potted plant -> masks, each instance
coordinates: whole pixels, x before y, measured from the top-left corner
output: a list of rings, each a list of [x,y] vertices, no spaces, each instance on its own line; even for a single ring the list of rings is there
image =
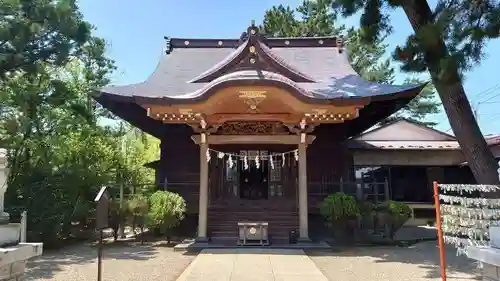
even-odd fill
[[[320,213],[326,220],[329,227],[337,238],[345,238],[352,237],[352,232],[357,226],[357,222],[360,215],[360,211],[355,199],[353,197],[341,192],[338,192],[330,195],[324,199],[320,205]]]

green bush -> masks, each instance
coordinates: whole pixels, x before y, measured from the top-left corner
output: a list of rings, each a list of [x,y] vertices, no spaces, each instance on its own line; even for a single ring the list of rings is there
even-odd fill
[[[341,192],[339,192],[330,195],[323,200],[320,205],[320,212],[323,217],[329,222],[340,221],[348,220],[357,218],[360,214],[360,210],[358,205],[353,197]]]
[[[387,203],[386,209],[390,216],[390,237],[393,238],[395,233],[402,227],[411,216],[412,210],[407,204],[390,200]]]
[[[141,243],[144,243],[144,228],[148,223],[149,203],[147,197],[141,194],[134,194],[127,202],[128,211],[131,216],[133,228],[137,222],[141,230]]]
[[[158,227],[167,234],[168,243],[170,243],[170,233],[171,229],[178,225],[179,223],[184,217],[186,209],[186,205],[185,201],[181,196],[176,193],[165,191],[158,191],[151,195],[150,200],[150,207],[148,217],[150,224],[154,226]]]
[[[371,203],[373,202],[365,201],[358,201],[358,206],[360,213],[361,216],[374,216],[375,214],[375,204]]]
[[[135,194],[129,199],[127,203],[129,211],[130,214],[135,217],[144,217],[149,213],[149,209],[148,198],[145,196],[141,194]]]
[[[392,217],[394,221],[404,221],[403,224],[408,219],[411,217],[412,210],[411,209],[407,204],[390,200],[387,204],[387,209],[389,213]]]

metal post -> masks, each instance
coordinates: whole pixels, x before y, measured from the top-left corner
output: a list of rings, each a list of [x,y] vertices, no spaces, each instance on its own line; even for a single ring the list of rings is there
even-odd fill
[[[103,248],[102,250],[103,244],[103,229],[100,229],[99,231],[99,235],[98,252],[98,268],[97,277],[97,281],[101,281],[102,279],[102,254]]]

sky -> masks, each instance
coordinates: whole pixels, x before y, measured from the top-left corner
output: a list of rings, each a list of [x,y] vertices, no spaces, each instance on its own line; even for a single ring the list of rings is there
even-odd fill
[[[153,72],[162,54],[162,50],[165,44],[164,36],[183,38],[238,38],[253,20],[261,23],[265,11],[275,5],[281,4],[297,7],[303,0],[259,0],[250,2],[238,0],[185,0],[181,1],[161,0],[134,1],[129,0],[80,0],[79,4],[86,20],[96,27],[96,35],[105,38],[109,45],[108,55],[115,60],[118,68],[111,83],[119,85],[141,82]],[[488,43],[486,49],[487,56],[481,63],[466,74],[464,86],[470,101],[477,114],[479,124],[484,134],[500,134],[500,109],[500,81],[498,66],[500,62],[500,39]],[[391,21],[395,30],[386,40],[388,55],[399,44],[403,44],[407,36],[412,32],[411,27],[402,10],[391,11]],[[436,128],[452,134],[446,115],[442,110],[440,114],[429,116],[428,120],[439,123]],[[341,23],[358,27],[359,17],[344,18]],[[398,73],[396,82],[401,82],[411,74]],[[429,0],[431,7],[436,0]]]

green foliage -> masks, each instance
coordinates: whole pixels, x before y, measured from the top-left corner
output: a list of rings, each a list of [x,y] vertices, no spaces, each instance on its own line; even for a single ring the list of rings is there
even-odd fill
[[[390,201],[387,202],[387,210],[394,220],[399,222],[401,221],[405,221],[411,217],[411,213],[412,213],[411,209],[407,204],[390,200]]]
[[[375,213],[375,206],[372,202],[366,201],[357,201],[359,212],[361,216],[373,216]]]
[[[389,60],[382,60],[386,47],[381,40],[369,45],[360,43],[361,38],[360,31],[353,28],[347,28],[343,25],[336,25],[337,17],[331,8],[332,0],[321,0],[317,1],[304,1],[300,6],[295,9],[282,5],[274,6],[265,12],[263,23],[261,27],[262,32],[270,36],[277,37],[325,36],[342,36],[349,42],[348,46],[348,51],[349,59],[355,70],[363,77],[368,80],[388,83],[394,79],[394,70],[389,64]]]
[[[185,201],[181,196],[176,193],[165,191],[158,191],[151,195],[149,200],[150,202],[149,218],[152,226],[156,226],[168,231],[178,225],[178,224],[184,217],[186,209],[186,205]]]
[[[363,40],[369,44],[384,37],[391,32],[392,28],[388,11],[395,8],[403,8],[412,22],[419,18],[419,27],[416,32],[408,37],[404,46],[397,47],[394,53],[394,58],[403,64],[402,69],[406,71],[422,72],[427,70],[430,63],[439,65],[440,71],[439,75],[442,76],[451,69],[467,70],[480,62],[484,55],[483,51],[486,41],[500,36],[500,2],[496,0],[492,1],[481,1],[459,0],[455,1],[439,0],[432,11],[426,1],[386,0],[334,0],[332,7],[345,16],[351,16],[362,10],[361,25]],[[449,50],[442,56],[437,57],[430,54],[441,49],[443,40]]]
[[[404,203],[390,200],[384,208],[389,215],[389,222],[388,220],[390,232],[389,235],[390,238],[394,238],[395,233],[402,227],[411,216],[411,212],[412,212],[410,207]]]
[[[454,133],[460,143],[466,159],[469,163],[477,182],[483,184],[498,184],[498,179],[496,162],[484,139],[473,113],[462,83],[463,74],[474,66],[479,64],[484,56],[484,47],[487,41],[500,36],[500,1],[496,0],[485,1],[457,0],[453,1],[445,0],[437,0],[433,10],[427,0],[334,0],[332,6],[335,11],[345,16],[350,16],[362,12],[360,23],[362,39],[368,44],[372,44],[383,38],[392,31],[392,27],[389,15],[390,10],[398,8],[405,13],[414,33],[408,36],[403,46],[397,46],[393,54],[393,58],[401,63],[401,70],[409,72],[420,72],[429,71],[433,83],[440,97]]]
[[[149,222],[149,216],[148,218],[149,210],[149,205],[148,198],[141,194],[135,194],[128,200],[127,205],[129,214],[131,214],[131,224],[134,228],[136,224],[140,227],[141,231],[141,242],[144,243],[144,228]]]
[[[323,217],[329,222],[342,221],[355,218],[360,215],[360,210],[358,205],[356,201],[353,197],[341,192],[337,192],[326,197],[320,205],[320,212]]]
[[[421,93],[400,110],[391,116],[385,119],[382,123],[386,123],[404,119],[410,120],[410,121],[431,127],[437,125],[437,122],[425,121],[426,116],[429,114],[436,114],[440,112],[440,104],[434,88],[432,84],[427,84]],[[410,84],[420,84],[424,82],[419,79],[414,78],[412,79],[408,79],[404,82]]]
[[[149,207],[148,198],[145,196],[141,194],[135,194],[135,195],[131,197],[128,201],[127,205],[129,212],[132,216],[139,217],[145,217],[149,212]]]
[[[82,48],[87,45],[91,37],[91,25],[84,20],[74,0],[0,0],[0,77],[19,70],[31,73],[38,72],[38,65],[47,63],[60,66],[65,64],[69,58],[79,56]]]
[[[93,200],[100,186],[118,182],[124,185],[127,189],[154,182],[154,175],[150,169],[145,169],[142,165],[158,158],[158,141],[149,136],[141,136],[131,132],[130,126],[105,126],[102,119],[113,117],[94,102],[88,94],[94,89],[109,84],[108,78],[115,68],[112,61],[105,56],[105,40],[91,35],[91,26],[83,20],[74,0],[0,0],[0,126],[0,146],[8,149],[10,172],[6,197],[6,210],[28,210],[28,239],[48,243],[69,237],[77,221],[80,228],[91,227],[90,223],[95,207]],[[112,196],[117,196],[118,190],[111,187]]]
[[[109,225],[113,230],[113,234],[115,242],[116,241],[118,237],[118,231],[121,224],[124,224],[127,218],[130,214],[129,212],[129,208],[127,207],[127,203],[125,200],[121,205],[119,199],[112,199],[110,203],[109,218]]]
[[[350,64],[366,80],[383,83],[393,83],[395,70],[391,65],[390,59],[384,59],[387,45],[383,43],[384,36],[378,37],[368,43],[364,40],[366,31],[362,29],[347,28],[343,25],[338,24],[338,18],[336,10],[331,7],[337,1],[331,0],[321,0],[313,1],[307,0],[295,9],[282,5],[274,6],[265,12],[263,23],[260,28],[263,33],[273,37],[329,36],[341,36],[348,42],[347,46]],[[386,122],[398,119],[405,118],[430,125],[434,123],[422,122],[428,114],[438,113],[440,109],[440,103],[435,98],[433,86],[428,86],[425,91],[399,112],[389,118]],[[416,79],[408,79],[406,83],[419,83],[423,82]]]

